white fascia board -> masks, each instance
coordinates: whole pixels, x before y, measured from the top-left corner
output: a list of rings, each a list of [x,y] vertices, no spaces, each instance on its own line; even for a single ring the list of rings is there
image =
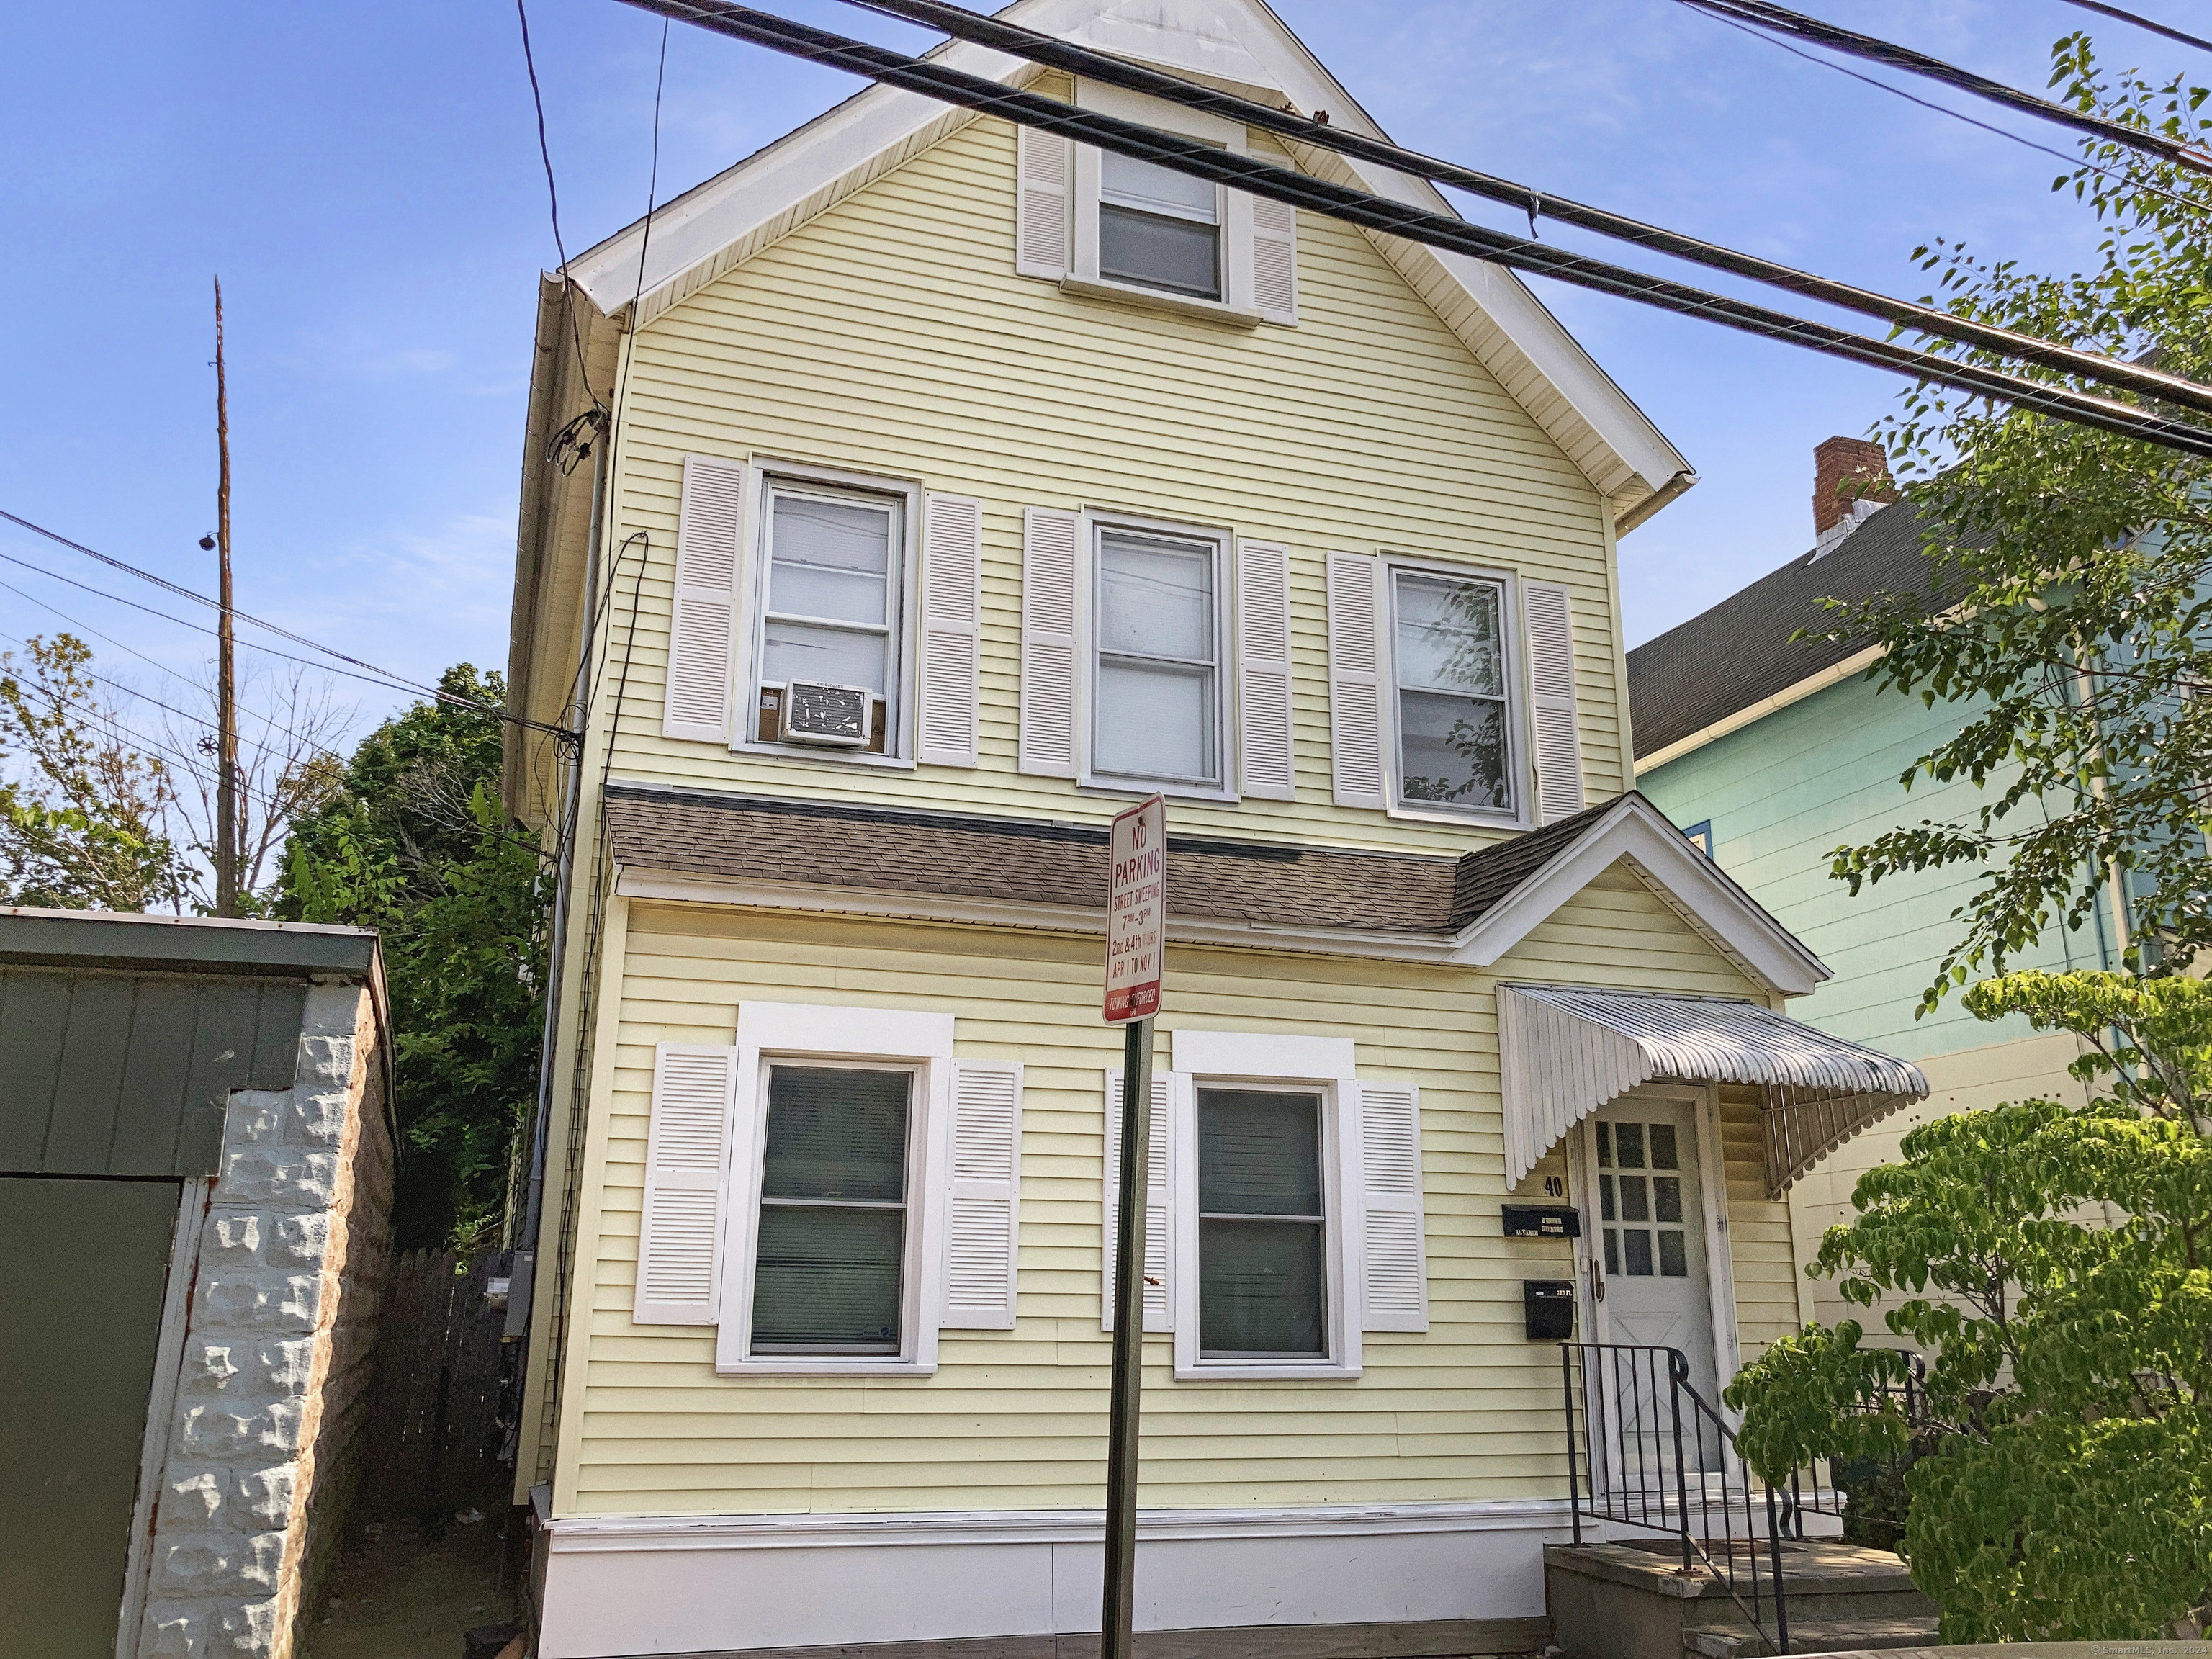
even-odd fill
[[[1460,939],[1453,959],[1470,966],[1492,966],[1595,878],[1615,862],[1626,860],[1767,988],[1786,996],[1807,994],[1832,975],[1828,968],[1639,796],[1623,798],[1565,854],[1555,858],[1470,927]]]

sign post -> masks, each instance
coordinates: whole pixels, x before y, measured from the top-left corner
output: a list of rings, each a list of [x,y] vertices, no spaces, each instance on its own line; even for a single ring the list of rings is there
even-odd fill
[[[1157,796],[1115,817],[1110,832],[1104,1018],[1125,1029],[1121,1101],[1107,1104],[1121,1114],[1116,1240],[1102,1619],[1102,1659],[1131,1659],[1139,1402],[1143,1352],[1153,1018],[1159,1007],[1164,946],[1164,801]]]

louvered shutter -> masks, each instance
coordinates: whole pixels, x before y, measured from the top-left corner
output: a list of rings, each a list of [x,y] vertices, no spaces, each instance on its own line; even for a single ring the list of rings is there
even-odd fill
[[[950,1193],[945,1231],[946,1253],[941,1326],[947,1329],[1012,1329],[1016,1320],[1022,1068],[1017,1064],[961,1060],[951,1063]]]
[[[657,1049],[649,1126],[633,1318],[636,1324],[710,1325],[718,1318],[719,1287],[737,1051],[734,1048],[664,1043]]]
[[[1152,1076],[1146,1200],[1145,1328],[1151,1333],[1172,1331],[1173,1249],[1170,1230],[1174,1213],[1172,1105],[1176,1074],[1156,1072]],[[1121,1133],[1122,1072],[1115,1070],[1106,1073],[1106,1122],[1101,1294],[1102,1328],[1109,1331],[1114,1326],[1114,1298]]]
[[[692,456],[684,460],[676,556],[677,569],[666,672],[663,735],[674,738],[727,742],[736,635],[737,590],[743,526],[744,466],[714,458]]]
[[[1583,810],[1584,796],[1579,751],[1573,646],[1569,595],[1565,586],[1526,580],[1522,584],[1528,639],[1538,803],[1541,822],[1551,823]]]
[[[1253,243],[1252,259],[1255,307],[1268,322],[1288,325],[1297,321],[1297,215],[1295,207],[1255,196],[1251,204]]]
[[[1425,1331],[1428,1328],[1418,1091],[1411,1085],[1348,1084],[1359,1100],[1363,1279],[1361,1325],[1367,1331]]]
[[[1073,151],[1071,140],[1024,126],[1019,129],[1018,142],[1017,273],[1058,282],[1066,275],[1073,193]]]
[[[1332,762],[1334,801],[1339,805],[1377,808],[1386,805],[1384,746],[1385,714],[1381,671],[1379,562],[1370,556],[1334,552],[1328,556],[1328,626]]]
[[[934,494],[926,496],[923,512],[918,758],[923,763],[972,767],[977,763],[981,623],[981,504],[972,498]]]
[[[1025,513],[1022,613],[1023,630],[1019,704],[1018,767],[1023,773],[1072,778],[1077,775],[1076,712],[1079,665],[1078,624],[1079,516],[1068,512],[1032,507]]]
[[[1240,750],[1243,793],[1261,799],[1291,799],[1294,795],[1289,556],[1286,547],[1273,543],[1240,541],[1237,545],[1238,577],[1237,595],[1239,647]]]

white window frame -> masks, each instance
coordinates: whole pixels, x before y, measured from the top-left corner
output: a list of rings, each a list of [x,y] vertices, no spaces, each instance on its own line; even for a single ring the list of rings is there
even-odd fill
[[[917,603],[923,489],[919,482],[854,472],[830,466],[762,457],[748,466],[744,545],[738,598],[744,625],[735,687],[731,747],[734,752],[816,763],[913,769],[915,675],[919,648]],[[896,665],[887,679],[885,753],[761,741],[757,736],[769,586],[771,495],[775,488],[787,484],[803,489],[811,485],[900,501],[901,532],[893,567],[897,611],[890,633]]]
[[[1233,532],[1118,513],[1086,512],[1081,515],[1081,550],[1079,571],[1079,640],[1076,713],[1081,788],[1138,797],[1156,793],[1175,798],[1230,803],[1240,799],[1237,711],[1239,687],[1235,652],[1237,605]],[[1100,596],[1103,578],[1102,538],[1111,531],[1211,545],[1215,564],[1215,750],[1219,783],[1104,773],[1094,765],[1097,673],[1101,652]]]
[[[751,1128],[732,1151],[715,1370],[722,1375],[933,1375],[937,1365],[951,1063],[953,1017],[908,1011],[747,1002],[738,1017],[737,1121]],[[750,1342],[770,1065],[781,1063],[910,1071],[915,1078],[909,1109],[906,1233],[901,1288],[901,1350],[891,1355],[753,1355]]]
[[[1177,1067],[1190,1076],[1176,1119],[1174,1167],[1187,1172],[1175,1196],[1174,1369],[1178,1381],[1335,1381],[1358,1378],[1363,1364],[1360,1239],[1364,1237],[1358,1115],[1358,1089],[1351,1040],[1177,1030],[1172,1039]],[[1203,1358],[1200,1351],[1200,1307],[1198,1096],[1201,1090],[1218,1087],[1317,1095],[1321,1106],[1327,1355],[1310,1360]]]
[[[1516,573],[1505,569],[1451,564],[1384,554],[1380,562],[1384,591],[1381,603],[1379,653],[1385,708],[1387,798],[1390,817],[1418,821],[1482,824],[1516,829],[1533,829],[1536,821],[1527,697],[1526,630],[1520,616],[1521,597]],[[1511,811],[1407,799],[1405,794],[1398,663],[1398,585],[1401,574],[1418,578],[1493,583],[1499,587],[1505,699],[1506,768],[1516,802]]]
[[[1078,143],[1073,145],[1073,255],[1062,289],[1077,295],[1125,299],[1255,327],[1262,319],[1255,304],[1253,268],[1251,198],[1246,192],[1216,185],[1216,223],[1219,227],[1222,297],[1211,300],[1102,276],[1099,268],[1099,210],[1102,198],[1101,153],[1095,146]],[[1245,126],[1098,82],[1083,80],[1079,85],[1077,102],[1083,107],[1222,147],[1238,155],[1249,151]]]

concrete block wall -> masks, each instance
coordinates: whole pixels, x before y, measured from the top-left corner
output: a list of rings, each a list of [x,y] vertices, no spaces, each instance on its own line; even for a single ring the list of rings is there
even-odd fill
[[[375,1011],[367,988],[357,983],[319,985],[309,990],[295,1086],[282,1091],[237,1091],[230,1098],[221,1175],[211,1188],[203,1224],[167,1457],[154,1510],[151,1565],[139,1652],[163,1659],[240,1655],[288,1659],[340,1527],[356,1473],[351,1455],[370,1383],[375,1313],[389,1256],[388,1220],[393,1158]]]

